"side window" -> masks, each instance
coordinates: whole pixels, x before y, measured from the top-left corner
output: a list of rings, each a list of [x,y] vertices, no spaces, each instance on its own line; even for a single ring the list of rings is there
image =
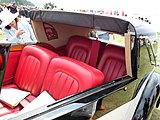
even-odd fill
[[[97,31],[98,37],[99,39],[106,40],[110,40],[110,33],[102,31]]]
[[[125,39],[123,35],[116,34],[107,32],[105,31],[95,30],[90,32],[89,33],[89,37],[94,38],[95,40],[95,38],[102,42],[115,44],[123,46],[125,46]]]
[[[57,39],[58,37],[58,36],[57,32],[53,26],[47,23],[43,23],[44,28],[45,32],[46,35],[48,40],[50,41],[51,40]]]

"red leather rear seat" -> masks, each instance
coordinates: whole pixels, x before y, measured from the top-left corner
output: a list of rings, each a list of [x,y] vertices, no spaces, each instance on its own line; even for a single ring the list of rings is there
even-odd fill
[[[59,56],[58,55],[51,51],[39,46],[29,45],[31,46],[26,46],[23,50],[21,54],[18,66],[14,80],[14,83],[2,87],[5,88],[15,88],[23,90],[30,92],[34,96],[38,96],[41,90],[41,89],[45,74],[51,59],[57,56]],[[0,112],[0,116],[7,114],[18,112],[21,108],[21,106],[18,106],[14,109],[12,109],[1,103]]]
[[[88,64],[89,63],[91,54],[92,40],[89,39],[89,38],[82,36],[75,35],[75,36],[70,37],[69,42],[68,40],[66,51],[67,49],[67,56],[86,63]]]
[[[90,88],[98,85],[102,84],[104,79],[103,73],[97,69],[88,65],[84,63],[71,58],[65,57],[63,57],[53,58],[49,66],[48,71],[45,77],[42,89],[42,91],[46,90],[55,100],[57,100],[65,97],[79,92]]]
[[[111,81],[115,79],[123,76],[126,75],[126,71],[125,58],[125,49],[122,47],[114,45],[107,45],[102,56],[98,66],[98,69],[102,71],[104,74],[105,78],[105,82],[107,82]]]
[[[104,74],[104,83],[109,82],[113,80],[117,79],[125,75],[126,75],[126,71],[125,58],[125,48],[123,47],[118,46],[109,44],[109,45],[106,46],[99,63],[98,65],[98,69],[102,71]],[[97,105],[97,109],[101,109],[100,108],[102,104],[102,100],[104,99],[99,99]]]

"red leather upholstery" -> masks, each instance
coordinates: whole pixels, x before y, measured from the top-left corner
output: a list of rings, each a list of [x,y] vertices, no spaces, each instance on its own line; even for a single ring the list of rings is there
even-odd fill
[[[103,81],[104,78],[103,73],[97,69],[94,68],[84,63],[71,58],[65,57],[62,57],[58,58],[53,58],[49,66],[48,71],[45,77],[42,89],[42,91],[46,90],[55,100],[57,100],[65,97],[76,93],[87,89],[101,84],[105,81]]]
[[[0,69],[3,69],[3,65],[2,56],[0,54]]]
[[[22,102],[20,102],[21,105],[16,106],[15,108],[11,108],[5,104],[0,102],[0,117],[8,114],[15,114],[19,112],[24,106],[23,107],[24,102],[23,101],[25,101],[26,98],[28,102],[29,101],[33,101],[36,97],[30,94],[31,95],[28,95]],[[20,89],[16,86],[18,85],[13,84],[9,84],[9,85],[2,86],[3,89],[10,88]],[[27,102],[26,106],[28,104]]]
[[[8,114],[14,114],[19,112],[22,108],[22,106],[18,105],[17,107],[13,108],[13,109],[1,102],[0,103],[0,117]],[[2,86],[2,88],[14,88],[18,89],[18,87],[14,84],[10,84],[8,85]],[[13,97],[14,97],[14,96],[13,95]]]
[[[15,52],[11,52],[9,53],[9,57],[7,58],[9,58],[7,62],[7,65],[4,77],[3,84],[4,85],[10,84],[14,82],[13,81],[15,75],[19,60],[21,53],[21,51],[17,51]]]
[[[66,50],[67,50],[67,56],[83,62],[88,63],[89,63],[91,52],[92,42],[93,41],[88,38],[81,36],[76,35],[71,37],[70,38],[68,42]]]
[[[51,45],[47,43],[43,42],[42,41],[40,45],[43,47],[48,49],[52,51],[55,51],[55,48]]]
[[[32,100],[37,96],[38,96],[41,91],[42,84],[49,64],[52,58],[56,57],[58,55],[45,48],[39,46],[31,45],[30,46],[26,46],[23,50],[21,54],[18,66],[15,77],[14,82],[14,84],[11,84],[3,86],[3,88],[14,88],[23,90],[31,92],[31,95],[30,95],[26,98]],[[21,104],[14,108],[13,109],[9,107],[2,103],[0,103],[0,116],[2,116],[8,114],[15,113],[19,112],[22,108]]]
[[[126,75],[126,71],[125,58],[125,49],[123,47],[112,45],[107,45],[102,56],[100,61],[98,65],[98,69],[102,71],[104,74],[105,78],[105,82],[107,82],[111,81],[115,79],[123,76]]]
[[[52,58],[57,56],[58,55],[45,48],[38,46],[26,46],[23,50],[21,55],[20,58],[18,66],[15,77],[14,81],[15,83],[20,89],[25,90],[30,92],[35,96],[39,95],[42,83],[48,67],[48,65],[51,59]]]
[[[8,114],[15,114],[19,112],[22,108],[22,106],[18,106],[13,109],[2,103],[0,103],[0,117]]]

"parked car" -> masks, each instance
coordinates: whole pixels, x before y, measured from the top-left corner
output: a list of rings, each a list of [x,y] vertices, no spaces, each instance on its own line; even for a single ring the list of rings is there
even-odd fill
[[[61,11],[36,10],[29,13],[31,23],[38,41],[38,43],[33,45],[29,44],[19,45],[10,45],[13,43],[5,42],[0,43],[1,62],[0,69],[1,93],[7,98],[1,100],[0,104],[1,104],[0,114],[1,118],[14,120],[21,119],[83,119],[87,119],[91,117],[94,119],[103,120],[145,120],[150,118],[153,109],[159,106],[160,100],[160,75],[156,71],[158,64],[156,50],[157,43],[153,44],[151,43],[157,40],[157,34],[149,24],[136,20],[129,19],[125,17],[121,18],[110,16],[85,13],[81,13]],[[106,33],[112,36],[107,38],[107,40],[102,37],[98,38],[96,31],[101,31],[102,33]],[[105,110],[99,111],[97,106],[103,101],[102,105],[105,105]],[[6,99],[16,102],[17,104],[12,105],[6,102]],[[140,45],[141,41],[143,41],[143,45]],[[149,39],[146,40],[146,35]]]

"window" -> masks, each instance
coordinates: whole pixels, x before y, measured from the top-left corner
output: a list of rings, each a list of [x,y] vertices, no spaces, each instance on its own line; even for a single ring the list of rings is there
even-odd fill
[[[97,39],[102,42],[115,44],[123,46],[125,46],[125,40],[124,36],[118,34],[106,32],[107,31],[94,30],[96,31],[92,31],[89,33],[89,37],[94,38],[92,39]]]
[[[57,39],[58,37],[57,31],[55,30],[53,26],[47,23],[43,23],[44,28],[45,32],[46,35],[48,40],[50,41],[51,40]]]

